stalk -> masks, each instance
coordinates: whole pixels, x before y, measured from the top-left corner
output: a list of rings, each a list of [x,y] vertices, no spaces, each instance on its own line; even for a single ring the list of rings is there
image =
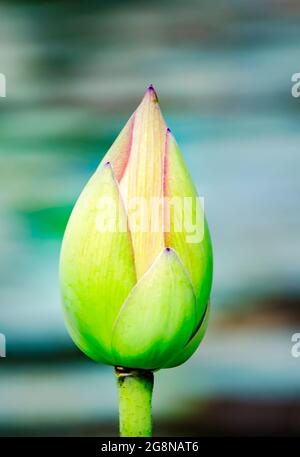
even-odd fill
[[[116,367],[115,371],[117,379],[119,398],[119,428],[121,437],[148,437],[152,436],[152,420],[151,405],[154,377],[153,372],[149,371],[123,368],[121,367]]]

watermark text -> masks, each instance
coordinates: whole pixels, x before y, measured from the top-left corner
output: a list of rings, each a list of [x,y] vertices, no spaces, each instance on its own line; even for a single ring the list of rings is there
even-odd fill
[[[291,78],[291,81],[295,84],[293,84],[291,89],[291,93],[294,98],[296,98],[300,97],[300,73],[294,73]]]
[[[113,233],[118,232],[126,232],[129,228],[132,233],[182,233],[185,237],[187,243],[198,243],[202,241],[204,236],[204,227],[205,223],[204,214],[204,199],[199,197],[178,197],[166,198],[154,197],[150,198],[136,197],[127,200],[125,209],[123,202],[116,203],[114,199],[110,197],[100,197],[96,206],[96,227],[97,231],[102,233],[109,232]]]
[[[0,73],[0,97],[4,98],[5,96],[6,98],[6,78],[4,74],[2,73]]]

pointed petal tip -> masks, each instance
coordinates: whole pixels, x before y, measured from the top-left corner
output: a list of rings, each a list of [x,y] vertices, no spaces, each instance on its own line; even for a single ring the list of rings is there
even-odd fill
[[[151,83],[148,87],[148,88],[146,93],[149,94],[153,101],[158,102],[158,97],[153,85]]]
[[[99,166],[98,171],[103,173],[107,176],[111,177],[114,181],[115,178],[113,169],[112,164],[110,161],[106,161],[102,166]]]
[[[112,165],[110,161],[106,161],[104,164],[103,168],[105,171],[106,169],[108,173],[111,172],[111,173],[113,172]]]
[[[173,256],[177,257],[177,255],[176,251],[172,248],[168,246],[166,247],[165,248],[163,252],[163,254],[170,256],[171,256],[170,259]]]
[[[176,143],[176,141],[172,132],[170,128],[167,128],[166,131],[165,136],[166,140],[166,144],[168,145],[171,144]]]

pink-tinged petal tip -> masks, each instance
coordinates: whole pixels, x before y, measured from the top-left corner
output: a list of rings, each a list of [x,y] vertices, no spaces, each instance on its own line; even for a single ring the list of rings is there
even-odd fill
[[[158,97],[153,85],[151,84],[150,84],[147,90],[147,91],[153,99],[153,100],[157,102],[158,101]]]

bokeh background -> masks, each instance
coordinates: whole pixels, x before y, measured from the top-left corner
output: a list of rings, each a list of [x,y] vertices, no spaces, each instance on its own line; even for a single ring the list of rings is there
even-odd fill
[[[0,71],[7,77],[7,98],[0,98],[0,330],[7,338],[7,358],[0,358],[0,435],[117,435],[117,393],[112,369],[90,361],[75,348],[66,331],[61,314],[58,281],[58,257],[64,229],[72,207],[87,180],[151,83],[155,85],[167,123],[176,136],[200,193],[204,198],[214,244],[215,266],[211,319],[207,337],[195,356],[180,368],[157,373],[154,397],[155,434],[171,436],[232,435],[300,435],[300,360],[291,356],[291,335],[300,331],[300,251],[299,247],[300,143],[300,100],[291,96],[291,74],[300,71],[300,3],[295,0],[135,1],[30,1],[2,1],[0,8]]]

